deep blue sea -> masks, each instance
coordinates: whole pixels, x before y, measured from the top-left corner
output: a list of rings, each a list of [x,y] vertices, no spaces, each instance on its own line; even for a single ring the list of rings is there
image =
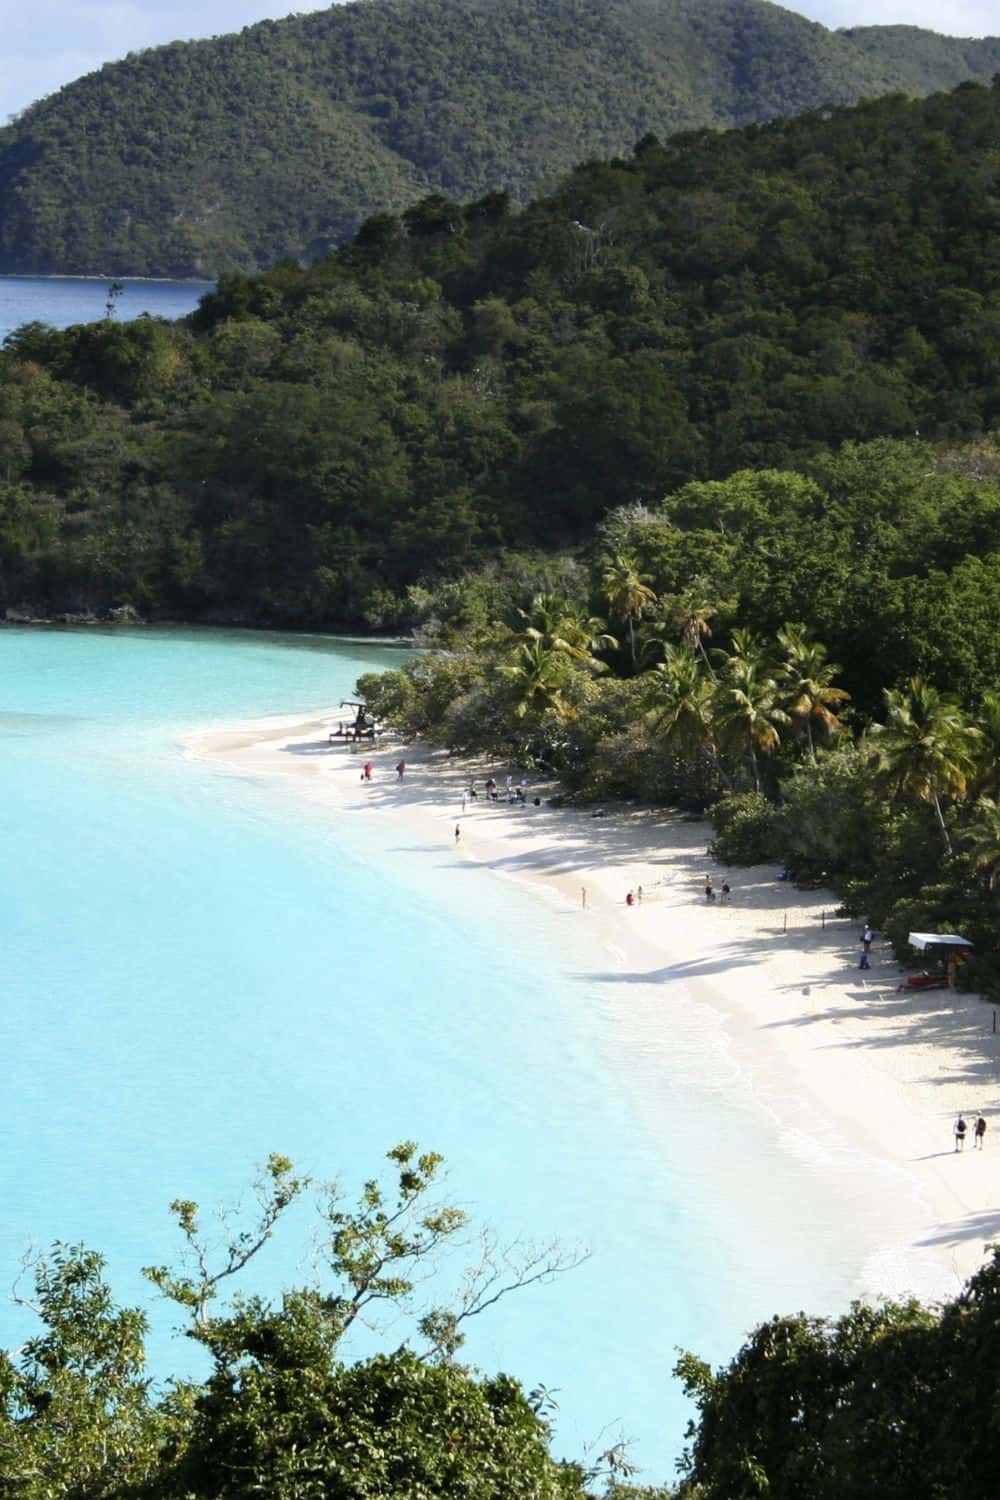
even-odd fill
[[[181,736],[210,723],[335,706],[361,672],[399,661],[398,650],[318,639],[190,630],[0,629],[0,951],[4,968],[0,1033],[7,1143],[0,1159],[0,1283],[10,1284],[27,1245],[79,1239],[105,1252],[119,1296],[150,1300],[138,1268],[169,1259],[175,1246],[166,1204],[181,1195],[208,1205],[233,1200],[269,1151],[285,1152],[317,1176],[359,1185],[395,1141],[411,1137],[448,1158],[450,1194],[505,1238],[558,1239],[590,1249],[589,1261],[553,1284],[521,1293],[475,1323],[469,1358],[557,1392],[559,1449],[572,1456],[625,1432],[649,1478],[670,1478],[687,1411],[670,1373],[679,1345],[721,1360],[753,1322],[777,1309],[842,1307],[855,1290],[860,1251],[834,1190],[782,1145],[703,1013],[694,1006],[666,1015],[631,986],[599,983],[596,956],[569,944],[562,910],[376,817],[333,815],[275,782],[241,778],[184,756]],[[270,1290],[313,1273],[303,1224],[294,1222],[260,1257],[255,1284]],[[163,1305],[154,1310],[153,1360],[161,1372],[193,1357]],[[14,1344],[22,1315],[9,1310],[1,1339]]]
[[[112,278],[64,278],[0,277],[0,343],[15,328],[32,321],[41,321],[58,328],[100,319],[104,316]],[[200,298],[212,288],[212,283],[131,280],[119,280],[124,292],[116,299],[115,316],[121,321],[128,321],[145,313],[169,319],[185,316],[195,309]]]

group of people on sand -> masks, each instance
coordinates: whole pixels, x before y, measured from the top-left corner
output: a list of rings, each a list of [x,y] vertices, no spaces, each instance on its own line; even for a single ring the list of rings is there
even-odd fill
[[[367,760],[364,764],[360,778],[363,783],[371,783],[373,778],[374,766],[372,760]],[[400,760],[395,767],[398,781],[402,781],[404,777],[407,769],[405,760]]]
[[[484,783],[484,793],[487,800],[496,803],[506,800],[507,805],[526,806],[528,801],[528,780],[525,776],[516,785],[512,774],[507,774],[504,791],[493,776],[488,777]],[[472,779],[467,788],[462,790],[461,805],[463,813],[469,801],[478,801],[479,793],[476,781]],[[537,796],[532,799],[532,806],[541,807],[541,799]]]
[[[507,774],[505,790],[507,805],[526,806],[528,801],[528,781],[526,777],[522,778],[519,784],[515,785],[513,774]],[[461,792],[461,812],[464,816],[469,803],[479,799],[479,790],[474,777]],[[484,781],[484,793],[487,800],[498,803],[502,800],[501,789],[496,779],[491,775]],[[461,824],[456,824],[454,832],[455,846],[461,843]],[[537,808],[541,806],[541,799],[537,796],[532,799],[533,806]]]
[[[527,800],[528,781],[526,777],[522,778],[519,784],[515,785],[512,774],[507,774],[506,779],[505,792],[507,805],[515,804],[524,805]],[[485,791],[487,799],[497,803],[501,800],[501,790],[496,780],[491,776],[485,781]],[[474,781],[470,788],[471,795],[476,796]]]
[[[968,1126],[964,1116],[959,1115],[954,1127],[955,1151],[959,1152],[963,1150],[968,1130]],[[974,1148],[982,1149],[987,1128],[987,1122],[981,1114],[977,1118],[973,1128]]]

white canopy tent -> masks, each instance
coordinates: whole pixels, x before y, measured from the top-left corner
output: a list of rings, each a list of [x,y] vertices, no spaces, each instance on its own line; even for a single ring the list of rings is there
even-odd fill
[[[935,948],[958,948],[973,949],[974,945],[968,940],[956,934],[943,934],[911,932],[908,936],[909,944],[916,950],[921,952]]]

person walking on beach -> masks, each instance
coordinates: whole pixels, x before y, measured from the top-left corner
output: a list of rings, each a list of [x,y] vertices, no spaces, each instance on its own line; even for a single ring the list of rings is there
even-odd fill
[[[406,761],[401,759],[399,763],[396,766],[397,778],[400,782],[404,777],[406,769]]]
[[[461,829],[460,824],[456,824],[454,834],[456,847],[460,843],[461,835]]]
[[[862,937],[863,950],[866,954],[870,952],[874,934],[870,924],[866,924]]]
[[[730,899],[731,889],[728,881],[724,881],[721,890],[721,904],[728,904]]]
[[[633,891],[629,890],[626,895],[625,902],[628,907],[632,907],[635,903],[635,895]]]
[[[706,878],[705,891],[705,898],[707,903],[711,903],[715,901],[715,894],[711,877]]]
[[[372,781],[373,766],[371,762],[367,761],[364,766],[363,771],[364,778],[367,783]]]
[[[967,1123],[961,1115],[957,1119],[954,1129],[955,1143],[955,1152],[963,1151],[967,1130]]]
[[[461,801],[461,810],[464,815],[466,809],[467,799],[467,792],[463,790]]]
[[[581,909],[585,912],[587,909],[587,890],[586,886],[581,886]]]
[[[636,898],[637,904],[641,906],[643,901],[643,889],[640,884],[636,889]]]
[[[987,1122],[983,1116],[979,1115],[976,1121],[974,1129],[974,1148],[983,1150],[985,1134],[987,1129]]]

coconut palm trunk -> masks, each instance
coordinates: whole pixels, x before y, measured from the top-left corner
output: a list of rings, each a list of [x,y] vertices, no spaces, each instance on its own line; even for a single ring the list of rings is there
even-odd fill
[[[944,817],[939,797],[935,790],[932,798],[933,806],[948,856],[952,856],[953,848]]]
[[[749,756],[753,778],[755,791],[760,794],[761,786],[758,763],[752,733],[749,739]]]

